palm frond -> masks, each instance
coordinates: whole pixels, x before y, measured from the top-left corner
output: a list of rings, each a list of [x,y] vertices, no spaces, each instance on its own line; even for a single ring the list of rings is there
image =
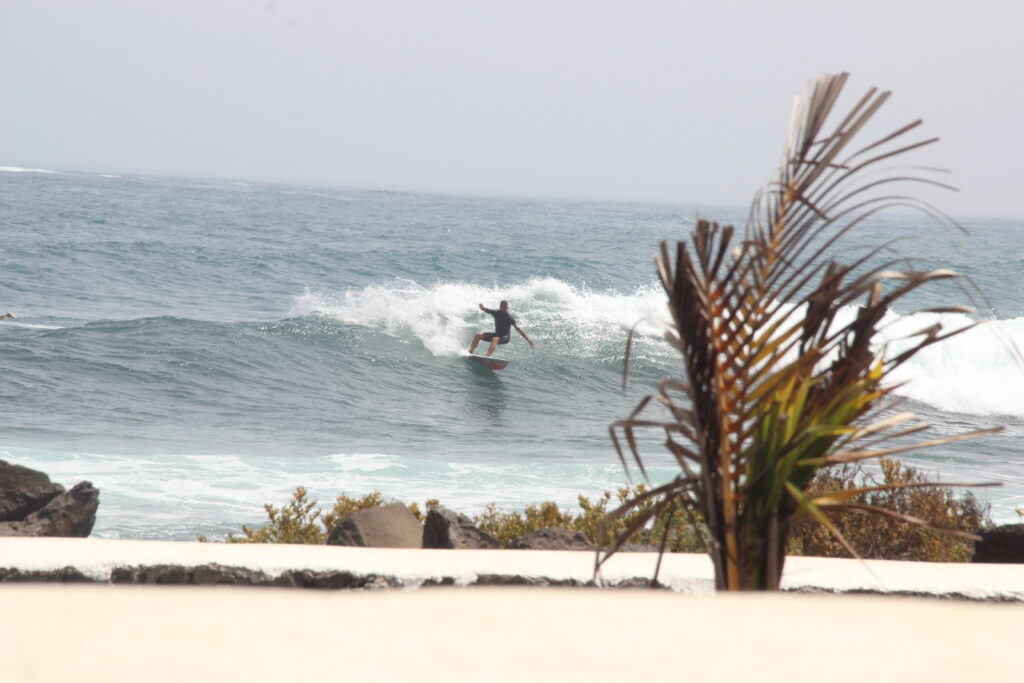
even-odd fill
[[[777,177],[755,196],[741,240],[732,227],[699,218],[688,241],[661,244],[654,263],[672,316],[665,338],[681,356],[680,378],[664,381],[625,418],[609,427],[622,466],[631,462],[647,477],[635,432],[653,426],[666,432],[665,444],[681,471],[670,487],[645,494],[643,504],[680,505],[701,516],[708,530],[719,589],[773,588],[781,578],[788,521],[798,511],[807,511],[838,535],[823,509],[852,503],[827,498],[816,501],[805,494],[819,468],[956,441],[995,431],[986,430],[886,448],[885,442],[923,430],[908,412],[885,418],[895,384],[889,375],[921,350],[963,331],[929,325],[903,340],[907,348],[890,357],[874,343],[889,307],[922,287],[959,277],[945,268],[921,268],[905,257],[878,259],[894,248],[891,240],[859,254],[847,254],[841,243],[856,228],[878,212],[894,207],[916,208],[945,226],[961,227],[938,210],[910,196],[893,193],[889,188],[909,184],[948,185],[900,168],[879,173],[882,164],[936,142],[936,138],[907,139],[921,127],[917,120],[858,147],[858,137],[890,95],[870,88],[830,130],[828,126],[848,76],[821,76],[795,104],[790,131]],[[645,416],[655,406],[667,412],[666,419]],[[839,315],[857,305],[854,316]],[[627,364],[633,336],[631,329],[627,349]]]

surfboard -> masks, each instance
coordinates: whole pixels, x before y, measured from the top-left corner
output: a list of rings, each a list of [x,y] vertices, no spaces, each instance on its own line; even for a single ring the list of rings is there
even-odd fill
[[[503,369],[507,366],[509,362],[508,360],[491,357],[481,356],[473,354],[468,354],[468,359],[492,370],[498,371]]]

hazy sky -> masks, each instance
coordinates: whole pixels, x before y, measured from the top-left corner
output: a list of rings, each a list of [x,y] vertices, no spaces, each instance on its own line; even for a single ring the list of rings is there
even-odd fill
[[[743,204],[774,173],[784,140],[793,97],[819,71],[851,71],[851,95],[875,85],[895,92],[880,118],[887,129],[923,116],[925,133],[943,141],[917,160],[953,169],[950,181],[962,190],[933,200],[955,214],[983,213],[1024,216],[1024,38],[1024,4],[1008,0],[706,1],[490,0],[259,0],[0,0],[0,165],[258,179],[360,187],[460,193]]]

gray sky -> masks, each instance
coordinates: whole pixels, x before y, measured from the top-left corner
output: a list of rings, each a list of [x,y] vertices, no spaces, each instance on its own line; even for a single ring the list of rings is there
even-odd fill
[[[879,119],[886,130],[923,116],[925,133],[943,141],[914,161],[948,167],[961,193],[929,197],[950,212],[1024,216],[1024,132],[1024,41],[1020,37],[1024,5],[1006,0],[768,1],[571,0],[332,0],[0,0],[0,165],[219,177],[455,193],[743,204],[774,173],[784,140],[793,96],[820,71],[851,71],[851,95],[875,85],[895,92]]]

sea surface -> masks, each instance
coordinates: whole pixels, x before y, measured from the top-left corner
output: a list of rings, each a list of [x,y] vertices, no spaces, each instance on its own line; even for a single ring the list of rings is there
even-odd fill
[[[475,513],[491,502],[509,511],[549,499],[572,509],[579,493],[595,497],[628,482],[609,440],[608,423],[625,416],[659,378],[678,373],[679,361],[662,337],[665,309],[651,260],[660,240],[686,238],[697,215],[743,226],[747,208],[460,197],[1,167],[0,172],[0,312],[13,311],[19,318],[0,322],[0,459],[40,469],[67,487],[86,478],[102,490],[95,537],[191,540],[201,533],[214,539],[266,521],[263,503],[283,504],[302,485],[327,508],[339,494],[360,495],[377,489],[387,498],[421,502],[432,497],[462,512]],[[997,521],[1017,521],[1016,507],[1024,504],[1024,370],[1014,347],[1024,348],[1024,224],[1021,220],[957,217],[970,232],[965,236],[914,213],[875,218],[853,232],[847,244],[862,247],[900,236],[902,252],[966,273],[988,299],[974,298],[988,323],[920,354],[907,369],[899,392],[940,436],[1002,423],[1002,434],[909,454],[904,459],[946,481],[997,481],[1003,487],[980,490]],[[498,354],[511,360],[510,368],[495,374],[463,357],[472,335],[492,322],[476,305],[495,307],[502,298],[537,346],[533,351],[517,334]],[[881,343],[936,320],[962,326],[962,315],[913,313],[917,307],[969,302],[966,292],[941,287],[893,312]],[[645,443],[655,481],[671,477],[672,465],[652,433]],[[626,330],[640,321],[629,387],[620,389]]]

